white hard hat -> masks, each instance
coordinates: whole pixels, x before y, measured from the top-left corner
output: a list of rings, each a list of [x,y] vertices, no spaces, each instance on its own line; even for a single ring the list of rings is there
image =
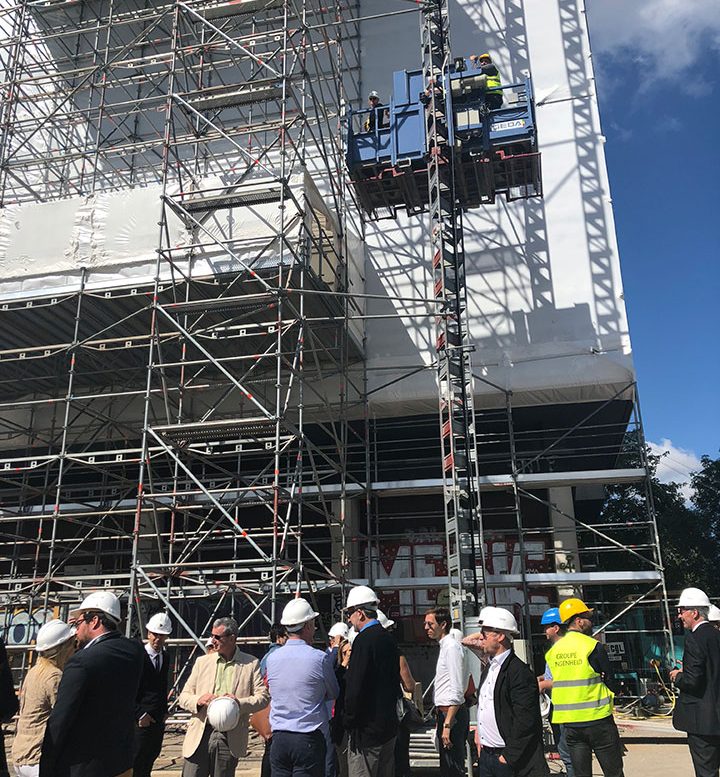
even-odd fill
[[[700,589],[692,587],[688,587],[682,591],[678,602],[678,606],[691,608],[700,607],[710,607],[710,602],[707,594]]]
[[[345,610],[365,605],[370,609],[376,609],[379,603],[379,599],[373,590],[367,586],[360,585],[352,588],[348,595]]]
[[[549,696],[545,693],[541,693],[539,697],[540,703],[541,718],[548,718],[551,710],[551,700]]]
[[[368,98],[379,98],[379,93],[375,90],[371,90],[368,96]]]
[[[378,608],[377,611],[377,618],[380,624],[384,629],[388,629],[395,625],[395,621],[387,617],[383,611]]]
[[[75,636],[76,630],[63,621],[58,619],[54,619],[44,624],[38,632],[36,640],[35,651],[40,652],[47,651],[64,643]]]
[[[709,608],[708,619],[711,622],[720,622],[720,608],[715,605],[710,604]]]
[[[359,632],[355,631],[354,627],[349,629],[347,638],[349,643],[352,645]]]
[[[115,621],[119,623],[121,619],[121,611],[120,602],[117,596],[109,591],[94,591],[85,597],[80,606],[75,610],[70,613],[70,617],[75,617],[80,614],[87,611],[100,611],[111,617]]]
[[[164,612],[158,612],[149,619],[146,625],[147,631],[161,635],[169,635],[172,631],[172,622],[169,616]]]
[[[295,598],[288,602],[283,609],[281,620],[281,625],[285,626],[290,632],[295,631],[299,631],[304,624],[319,616],[319,613],[315,612],[309,602],[302,598]]]
[[[220,732],[226,732],[235,728],[238,724],[240,720],[240,709],[238,704],[233,698],[227,697],[220,697],[215,699],[208,705],[207,712],[207,720],[214,729]]]
[[[331,628],[327,634],[331,637],[335,637],[339,636],[344,639],[348,639],[348,634],[349,628],[347,624],[343,622],[336,622]]]
[[[513,614],[504,608],[496,607],[483,608],[484,614],[482,621],[482,625],[489,628],[507,632],[515,635],[519,634],[516,620]]]
[[[494,607],[488,605],[481,608],[478,618],[481,625],[483,623],[484,617],[492,611]]]
[[[462,631],[456,628],[451,628],[448,633],[449,637],[450,636],[459,643],[462,643],[463,635]]]

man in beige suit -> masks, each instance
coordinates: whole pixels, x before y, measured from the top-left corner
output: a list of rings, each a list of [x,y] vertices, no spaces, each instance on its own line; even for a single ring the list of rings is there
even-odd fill
[[[213,623],[212,638],[217,651],[198,657],[179,699],[180,706],[192,713],[183,745],[182,754],[184,758],[182,777],[233,777],[239,758],[246,754],[248,737],[248,721],[250,714],[265,707],[269,702],[269,693],[261,677],[257,659],[237,649],[238,624],[233,618],[219,618]],[[219,696],[231,696],[237,701],[241,714],[236,728],[226,732],[215,731],[206,720],[207,708],[211,701]]]

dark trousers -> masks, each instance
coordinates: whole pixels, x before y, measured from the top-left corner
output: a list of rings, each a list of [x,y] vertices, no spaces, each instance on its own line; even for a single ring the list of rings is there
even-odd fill
[[[579,726],[563,725],[566,742],[576,777],[592,777],[592,754],[594,753],[600,765],[604,777],[623,777],[623,767],[622,746],[614,719],[610,716],[586,726]]]
[[[513,772],[508,764],[502,763],[499,760],[502,750],[501,748],[487,748],[483,747],[479,752],[478,768],[476,772],[476,777],[512,777]]]
[[[144,728],[136,727],[135,731],[134,750],[133,777],[151,777],[152,768],[161,751],[165,727],[163,722],[158,722]]]
[[[565,727],[559,724],[551,724],[555,745],[558,753],[565,767],[566,773],[569,777],[574,777],[574,771],[569,751],[568,752],[566,741]]]
[[[694,767],[696,777],[718,777],[720,770],[720,735],[714,736],[707,736],[688,733],[687,735],[690,752]]]
[[[6,755],[4,740],[4,734],[0,728],[0,777],[9,777],[9,773]]]
[[[272,740],[272,736],[265,741],[264,751],[261,764],[261,773],[260,777],[271,777],[271,766],[270,755]]]
[[[450,732],[451,748],[445,748],[442,743],[442,734],[445,717],[444,713],[438,709],[436,712],[437,720],[436,734],[438,739],[440,770],[441,777],[465,777],[466,743],[469,727],[469,713],[467,707],[462,704],[455,717]]]
[[[210,725],[206,724],[200,744],[195,752],[191,757],[184,760],[182,773],[182,777],[234,777],[238,762],[238,758],[233,755],[228,744],[226,733],[215,731]]]
[[[498,109],[502,106],[503,102],[503,95],[500,93],[489,93],[485,95],[485,104],[489,110],[494,110]]]
[[[270,753],[272,777],[324,777],[325,769],[326,746],[325,737],[321,729],[310,733],[301,733],[282,731],[273,731],[272,746]]]
[[[409,757],[410,737],[410,729],[401,724],[398,729],[395,745],[394,753],[395,767],[395,777],[409,777],[410,773],[410,761]]]

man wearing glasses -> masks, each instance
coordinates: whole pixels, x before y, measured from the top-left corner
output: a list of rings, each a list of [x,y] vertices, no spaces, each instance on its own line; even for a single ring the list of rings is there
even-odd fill
[[[592,777],[592,756],[594,752],[605,777],[623,777],[623,750],[613,716],[613,698],[618,689],[612,666],[605,648],[592,636],[593,612],[581,599],[572,598],[562,602],[558,608],[562,622],[567,628],[567,633],[553,645],[546,655],[546,661],[553,679],[552,696],[553,707],[552,724],[562,724],[565,730],[566,742],[576,777]]]
[[[40,777],[131,777],[135,727],[135,704],[144,664],[144,650],[140,643],[123,637],[117,629],[121,619],[121,606],[116,595],[108,591],[97,591],[88,595],[77,610],[70,613],[70,625],[76,626],[76,638],[79,649],[68,661],[64,668],[55,706],[50,714],[41,751]]]
[[[670,678],[680,692],[673,716],[673,724],[676,729],[687,732],[688,743],[696,777],[718,777],[720,766],[720,634],[709,622],[710,601],[704,591],[696,588],[687,588],[681,592],[678,608],[678,615],[686,631],[682,669],[675,669],[670,672]]]
[[[233,618],[223,617],[215,620],[212,629],[212,638],[216,650],[197,659],[179,698],[179,705],[192,713],[181,752],[185,760],[182,773],[183,777],[233,777],[239,760],[247,751],[249,714],[265,707],[269,702],[268,691],[261,677],[257,659],[237,649],[238,624]],[[215,730],[206,720],[208,706],[216,697],[232,697],[237,703],[241,713],[236,727],[226,732]]]

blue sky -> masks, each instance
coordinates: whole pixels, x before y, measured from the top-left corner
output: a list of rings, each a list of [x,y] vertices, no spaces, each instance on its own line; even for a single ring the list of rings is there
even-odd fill
[[[720,12],[717,0],[586,0],[612,193],[631,336],[647,438],[660,449],[671,451],[662,463],[662,479],[682,482],[701,454],[720,456],[720,69]]]

